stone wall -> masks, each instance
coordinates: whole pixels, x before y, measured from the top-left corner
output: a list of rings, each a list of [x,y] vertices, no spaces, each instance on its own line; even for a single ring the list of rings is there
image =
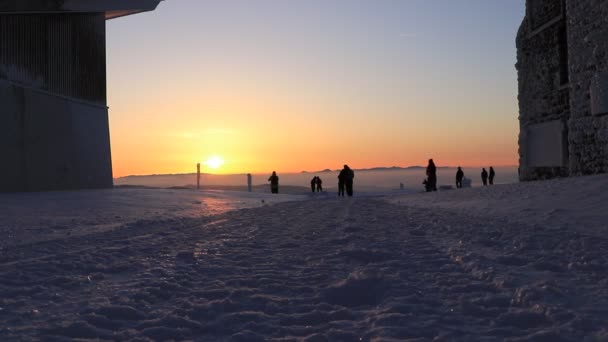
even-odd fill
[[[554,120],[567,120],[570,114],[569,91],[568,87],[563,87],[561,82],[559,45],[557,39],[560,26],[556,25],[540,32],[533,36],[527,34],[526,25],[520,33],[518,58],[519,84],[520,118],[525,125],[541,123]]]
[[[567,121],[570,117],[570,91],[568,85],[566,26],[563,2],[554,0],[529,0],[527,4],[527,14],[518,33],[517,41],[518,53],[517,66],[519,83],[520,125],[519,148],[520,162],[520,174],[523,179],[535,179],[567,175],[568,171]],[[547,158],[539,152],[544,149],[551,149],[546,153],[555,157]],[[556,143],[548,144],[539,139],[539,135],[551,141]]]
[[[557,18],[563,15],[564,6],[562,0],[528,0],[526,7],[526,14],[528,18],[527,24],[529,25],[530,32],[534,32]]]
[[[608,1],[600,0],[567,0],[569,53],[571,80],[571,101],[572,115],[569,123],[570,169],[572,174],[578,175],[608,172],[608,111],[605,104],[608,98]],[[593,102],[598,105],[592,107]]]
[[[526,15],[517,37],[518,59],[520,122],[520,167],[522,180],[529,180],[559,176],[592,174],[608,172],[608,0],[526,0]],[[558,158],[561,153],[554,148],[564,149],[562,158]]]

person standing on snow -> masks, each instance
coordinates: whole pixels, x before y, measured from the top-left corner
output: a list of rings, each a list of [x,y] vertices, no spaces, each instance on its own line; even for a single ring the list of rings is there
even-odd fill
[[[344,197],[345,195],[345,185],[346,173],[345,169],[343,169],[339,172],[338,179],[338,187],[339,191],[338,196],[340,197]]]
[[[343,174],[344,180],[344,185],[346,189],[346,194],[350,197],[354,196],[353,195],[354,172],[348,165],[347,165],[344,165],[344,167],[342,171],[341,170],[341,174]]]
[[[317,178],[316,176],[314,177],[313,178],[310,183],[312,192],[314,193],[316,189]]]
[[[268,180],[271,184],[271,193],[276,194],[278,194],[279,190],[279,178],[274,170],[271,176],[270,176]]]
[[[428,188],[432,191],[437,191],[437,182],[436,167],[434,163],[433,159],[429,159],[429,162],[426,171],[427,179],[428,185],[427,183]]]
[[[459,165],[456,175],[456,187],[458,188],[462,188],[462,182],[464,177],[464,173],[460,166]]]
[[[490,167],[489,172],[489,183],[490,185],[494,185],[495,172],[493,168],[494,167]]]
[[[322,182],[321,178],[317,176],[316,179],[316,191],[318,192],[322,192],[323,190],[322,186]]]
[[[488,173],[485,168],[482,168],[482,172],[481,175],[483,186],[487,186],[488,180]]]

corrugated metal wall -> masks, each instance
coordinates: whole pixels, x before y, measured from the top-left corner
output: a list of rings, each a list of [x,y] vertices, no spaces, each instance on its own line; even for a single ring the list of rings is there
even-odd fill
[[[0,78],[65,96],[72,97],[104,105],[106,104],[106,62],[105,39],[105,20],[103,12],[89,14],[60,14],[0,15]]]

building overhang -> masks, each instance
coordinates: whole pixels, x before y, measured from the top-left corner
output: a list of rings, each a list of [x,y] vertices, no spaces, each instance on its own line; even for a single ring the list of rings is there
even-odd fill
[[[42,14],[46,13],[50,14],[59,13],[105,13],[106,19],[112,19],[128,15],[155,10],[162,0],[0,0],[0,14]]]

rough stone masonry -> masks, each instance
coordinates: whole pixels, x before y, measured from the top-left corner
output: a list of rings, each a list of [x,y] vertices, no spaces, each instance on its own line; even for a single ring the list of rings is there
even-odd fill
[[[526,15],[517,37],[518,58],[517,67],[519,79],[520,133],[519,141],[520,177],[523,181],[563,176],[584,175],[608,172],[608,0],[526,0]]]

